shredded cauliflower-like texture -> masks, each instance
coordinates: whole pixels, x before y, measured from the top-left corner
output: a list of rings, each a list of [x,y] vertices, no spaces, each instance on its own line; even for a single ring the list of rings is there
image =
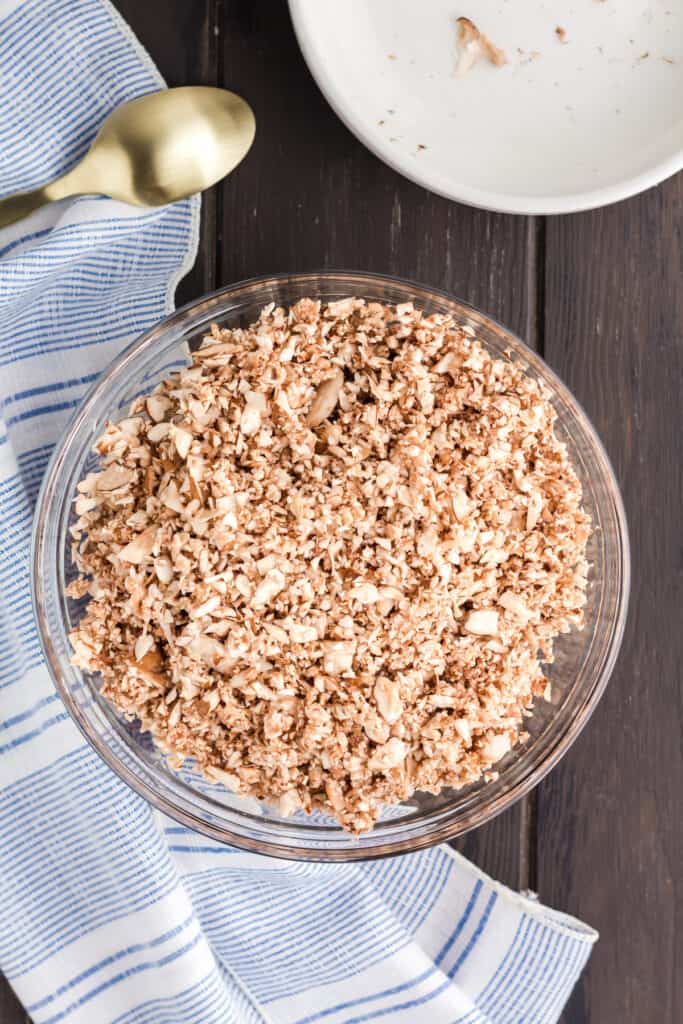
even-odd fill
[[[535,697],[550,694],[541,664],[551,660],[553,638],[583,624],[590,519],[581,507],[581,487],[553,427],[555,414],[540,385],[512,361],[493,358],[477,341],[473,330],[442,314],[427,315],[408,303],[392,306],[350,298],[326,304],[304,298],[288,310],[269,305],[249,328],[212,329],[189,366],[134,402],[127,419],[109,424],[96,446],[101,466],[78,485],[72,555],[78,574],[67,593],[89,600],[71,639],[74,665],[102,676],[102,694],[125,716],[138,719],[175,766],[192,757],[208,778],[278,806],[281,813],[319,808],[356,833],[372,828],[382,805],[492,777],[491,768],[520,740]]]

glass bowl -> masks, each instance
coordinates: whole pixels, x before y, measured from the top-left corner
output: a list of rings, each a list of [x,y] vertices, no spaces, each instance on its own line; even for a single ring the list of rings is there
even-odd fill
[[[624,629],[629,586],[629,559],[627,529],[620,494],[607,455],[581,407],[545,363],[510,332],[485,315],[445,294],[410,282],[365,273],[325,272],[256,279],[225,288],[177,311],[126,349],[91,389],[67,429],[52,458],[39,497],[34,530],[33,563],[34,608],[44,654],[60,696],[87,740],[116,773],[139,794],[184,825],[221,841],[266,854],[302,860],[347,861],[407,852],[441,842],[478,826],[503,811],[532,788],[565,753],[594,710],[612,671]],[[552,684],[552,702],[539,700],[527,725],[529,741],[514,748],[499,765],[498,779],[435,795],[417,793],[405,803],[387,810],[372,832],[355,838],[323,815],[282,817],[272,808],[209,783],[189,767],[175,773],[136,722],[128,722],[98,694],[98,680],[71,666],[68,634],[82,612],[82,603],[65,598],[65,589],[74,574],[68,545],[76,484],[95,463],[92,447],[108,419],[122,418],[134,397],[151,389],[172,370],[185,363],[211,323],[235,327],[252,322],[266,303],[289,305],[306,295],[330,301],[350,294],[391,304],[412,300],[424,310],[451,314],[459,324],[472,326],[481,342],[499,358],[511,353],[531,375],[544,381],[557,412],[557,434],[566,442],[584,490],[584,504],[595,524],[588,555],[592,566],[584,630],[557,638],[555,662],[547,668]]]

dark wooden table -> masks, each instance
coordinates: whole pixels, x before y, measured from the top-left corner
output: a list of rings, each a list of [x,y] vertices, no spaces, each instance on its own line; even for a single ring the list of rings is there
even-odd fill
[[[254,148],[239,169],[205,201],[201,248],[197,265],[180,289],[179,302],[221,285],[262,273],[327,268],[365,269],[396,274],[443,288],[491,313],[536,347],[582,401],[610,453],[625,496],[633,553],[633,587],[627,635],[613,679],[595,716],[566,758],[527,800],[456,844],[467,856],[510,886],[536,889],[543,901],[580,916],[601,930],[600,941],[563,1017],[564,1024],[679,1024],[683,1019],[683,759],[682,744],[683,584],[681,392],[683,372],[683,175],[637,198],[600,211],[559,218],[523,218],[476,211],[431,195],[378,162],[341,124],[318,91],[297,48],[284,0],[115,0],[170,84],[222,84],[244,95],[255,108],[258,128]],[[27,1021],[9,989],[0,987],[0,1023]]]

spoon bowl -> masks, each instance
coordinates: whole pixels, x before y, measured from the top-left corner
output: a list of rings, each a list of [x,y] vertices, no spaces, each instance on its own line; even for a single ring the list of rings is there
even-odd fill
[[[10,224],[50,201],[83,194],[102,194],[138,206],[158,206],[174,202],[206,189],[231,172],[248,152],[255,134],[255,118],[247,102],[232,92],[218,88],[193,86],[175,88],[148,94],[121,105],[107,117],[85,157],[67,173],[44,187],[0,201],[0,227]]]
[[[165,205],[210,187],[236,167],[248,151],[255,135],[255,119],[250,107],[242,98],[229,91],[211,87],[183,87],[150,94],[129,102],[116,109],[105,121],[81,166],[86,173],[109,177],[108,193],[114,198],[146,206]]]

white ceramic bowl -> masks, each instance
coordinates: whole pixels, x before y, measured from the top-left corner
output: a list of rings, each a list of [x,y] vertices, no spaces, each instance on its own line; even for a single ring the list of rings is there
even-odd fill
[[[653,186],[683,167],[683,4],[669,0],[571,0],[563,4],[537,0],[476,0],[460,7],[449,0],[343,0],[290,0],[290,9],[303,54],[322,91],[339,116],[367,147],[400,173],[435,192],[475,206],[512,213],[543,214],[572,212],[608,204]],[[468,16],[508,55],[509,63],[500,69],[481,61],[462,78],[455,77],[457,16]]]

